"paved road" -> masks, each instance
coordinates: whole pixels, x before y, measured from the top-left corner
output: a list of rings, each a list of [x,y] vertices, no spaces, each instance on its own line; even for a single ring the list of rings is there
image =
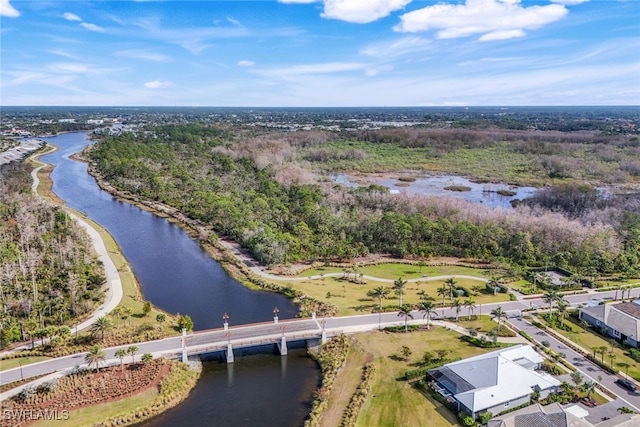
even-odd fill
[[[516,329],[524,331],[538,342],[545,341],[549,342],[549,348],[555,351],[566,355],[565,359],[579,370],[583,375],[596,383],[598,383],[613,392],[629,406],[634,407],[639,411],[640,405],[640,394],[630,392],[615,384],[615,380],[621,377],[609,373],[574,350],[552,336],[534,326],[526,320],[522,318],[509,318],[509,321]],[[598,380],[599,375],[603,380]]]
[[[328,331],[348,333],[358,331],[371,330],[383,326],[393,324],[402,324],[404,320],[398,316],[396,311],[387,313],[313,319],[297,319],[282,321],[277,325],[272,322],[242,326],[230,326],[231,337],[227,337],[227,332],[222,329],[200,331],[188,336],[187,341],[187,347],[206,344],[225,343],[230,339],[232,343],[251,339],[258,340],[263,337],[282,333],[281,327],[285,325],[285,335],[290,336],[312,330],[320,331],[324,320],[324,328]],[[4,384],[18,380],[23,376],[28,377],[39,375],[84,364],[84,353],[79,353],[10,370],[2,372],[0,384]],[[161,340],[136,344],[139,348],[138,355],[149,353],[162,354],[181,350],[181,337],[172,337]],[[475,310],[474,314],[487,314],[498,306],[509,313],[515,313],[527,308],[531,305],[545,306],[540,298],[529,301],[513,301],[479,305]],[[565,298],[573,304],[584,303],[594,298],[594,294],[583,294]],[[437,310],[436,318],[452,318],[456,316],[455,310],[450,308]],[[414,311],[415,324],[423,322],[423,315],[418,311]],[[112,358],[116,350],[125,346],[106,349],[108,359]],[[613,292],[598,293],[596,297],[603,298],[613,296]],[[464,308],[459,315],[463,318],[468,312]]]

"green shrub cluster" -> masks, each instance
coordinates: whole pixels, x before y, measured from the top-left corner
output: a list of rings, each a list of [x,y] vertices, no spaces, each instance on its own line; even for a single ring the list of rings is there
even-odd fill
[[[340,369],[345,363],[348,353],[350,345],[347,337],[343,334],[332,339],[322,346],[317,354],[312,352],[309,354],[319,363],[322,374],[322,385],[316,392],[316,396],[312,404],[312,407],[308,417],[305,421],[304,427],[313,427],[319,425],[323,413],[327,406],[327,400],[331,392],[336,377]]]

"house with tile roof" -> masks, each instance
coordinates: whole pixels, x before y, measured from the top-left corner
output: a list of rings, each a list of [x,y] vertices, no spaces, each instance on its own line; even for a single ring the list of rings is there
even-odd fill
[[[580,319],[584,320],[592,326],[613,337],[627,343],[629,345],[637,348],[640,335],[640,300],[635,300],[631,302],[602,304],[584,307],[579,310],[579,315]]]
[[[434,382],[433,386],[444,396],[456,402],[458,411],[465,411],[474,418],[485,411],[497,414],[529,402],[532,394],[537,391],[542,399],[559,389],[561,382],[546,373],[538,371],[544,358],[528,345],[520,345],[451,363],[428,371],[428,377]]]
[[[596,421],[587,419],[591,418],[589,412],[576,404],[572,404],[563,406],[558,403],[553,403],[545,406],[538,404],[532,405],[504,415],[492,418],[487,424],[487,427],[637,427],[640,423],[640,415],[636,414],[623,414],[617,415],[612,418],[601,418]]]

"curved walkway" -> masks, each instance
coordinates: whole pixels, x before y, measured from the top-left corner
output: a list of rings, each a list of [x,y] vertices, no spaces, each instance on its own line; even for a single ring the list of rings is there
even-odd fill
[[[300,277],[292,277],[276,275],[265,272],[263,267],[249,255],[239,248],[237,244],[219,238],[220,243],[232,252],[235,257],[241,261],[254,273],[264,278],[273,280],[286,281],[301,281],[319,279],[327,277],[339,277],[345,274],[340,272],[322,274]],[[488,283],[490,279],[468,275],[443,275],[439,276],[431,276],[405,280],[410,283],[429,281],[444,280],[451,278],[468,279]],[[394,283],[395,279],[389,279],[366,275],[361,278],[384,283]]]
[[[104,303],[85,320],[76,326],[78,331],[88,328],[94,323],[96,319],[105,315],[112,311],[120,302],[123,296],[123,290],[120,276],[116,267],[109,255],[103,240],[99,233],[94,227],[74,213],[69,207],[63,206],[67,211],[71,218],[75,220],[86,232],[91,240],[98,257],[103,264],[106,278],[107,290]],[[31,159],[41,165],[34,169],[31,174],[33,181],[32,186],[32,190],[34,194],[39,196],[38,192],[39,180],[37,174],[46,164],[39,159],[40,155],[47,154],[50,152],[38,153]],[[55,147],[53,151],[58,150]]]

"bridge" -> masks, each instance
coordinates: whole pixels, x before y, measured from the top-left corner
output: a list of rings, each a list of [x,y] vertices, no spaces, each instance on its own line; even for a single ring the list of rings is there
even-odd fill
[[[310,318],[283,320],[274,319],[270,322],[233,326],[225,324],[223,328],[195,332],[191,334],[134,344],[138,347],[137,360],[145,353],[150,353],[155,357],[177,358],[184,360],[190,356],[224,351],[228,363],[234,362],[233,351],[237,349],[272,344],[278,345],[281,354],[286,354],[286,342],[323,340],[342,333],[351,333],[378,329],[387,326],[405,324],[396,311],[383,313],[324,318]],[[84,358],[87,353],[84,352],[19,367],[1,372],[0,385],[6,384],[28,378],[72,369],[86,364]],[[486,314],[498,306],[508,313],[518,313],[522,310],[533,307],[542,307],[544,303],[540,297],[532,299],[480,305],[474,314]],[[594,294],[566,295],[565,299],[574,304],[588,302]],[[120,363],[115,356],[115,351],[133,344],[104,349],[108,363]],[[453,308],[437,309],[437,318],[452,318],[457,315]],[[420,311],[413,311],[414,319],[408,323],[427,323]],[[610,291],[597,295],[602,298],[614,293]]]
[[[185,360],[189,357],[218,352],[222,353],[228,363],[234,362],[234,351],[244,348],[271,345],[276,345],[283,356],[287,354],[287,343],[298,341],[306,341],[308,345],[321,342],[333,336],[377,329],[392,325],[404,325],[404,319],[394,312],[325,318],[311,318],[284,320],[273,319],[273,321],[253,324],[233,326],[226,324],[221,328],[195,332],[191,334],[135,344],[139,349],[134,360],[139,360],[143,354],[150,353],[155,357],[175,358]],[[544,339],[550,342],[554,351],[566,353],[568,359],[588,378],[594,381],[596,375],[600,384],[622,397],[614,382],[618,378],[604,371],[556,339],[541,332],[527,322],[520,318],[519,313],[527,308],[542,308],[545,304],[540,296],[524,300],[479,305],[474,314],[486,314],[499,306],[510,315],[509,323],[521,330],[526,330],[538,340]],[[83,352],[0,372],[0,385],[2,385],[41,375],[43,381],[54,375],[60,376],[78,367],[86,365],[85,358],[86,352]],[[594,298],[601,299],[614,297],[613,290],[599,293],[568,295],[564,299],[574,306],[584,303]],[[121,363],[115,356],[115,351],[130,345],[106,348],[107,365]],[[458,313],[453,308],[437,309],[437,318],[454,318]],[[640,408],[640,395],[625,395],[623,400],[631,407]],[[409,324],[425,324],[426,320],[419,311],[413,311],[414,320],[410,320]],[[4,399],[17,392],[14,390],[0,394],[0,399]]]
[[[272,344],[276,345],[282,355],[287,355],[287,342],[304,341],[321,343],[334,336],[344,333],[350,333],[375,329],[392,324],[404,323],[395,312],[370,315],[337,317],[333,318],[311,318],[284,320],[275,319],[270,322],[243,325],[232,327],[225,323],[223,328],[200,331],[180,336],[134,344],[138,347],[135,360],[140,360],[141,354],[150,353],[155,357],[176,358],[186,361],[188,357],[217,352],[225,352],[226,361],[231,364],[234,360],[233,350]],[[3,371],[0,376],[0,385],[6,384],[28,378],[50,374],[56,372],[68,371],[86,364],[84,358],[87,353],[83,352]],[[105,349],[107,364],[120,363],[115,356],[116,350],[134,345],[132,344]]]

